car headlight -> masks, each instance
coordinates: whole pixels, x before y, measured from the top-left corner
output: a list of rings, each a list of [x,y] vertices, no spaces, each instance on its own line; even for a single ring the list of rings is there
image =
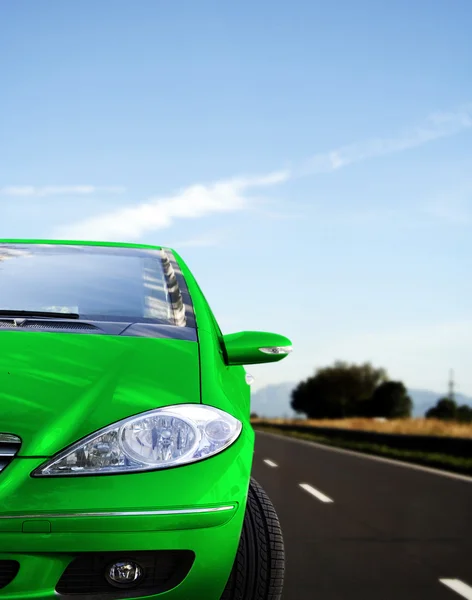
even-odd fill
[[[196,404],[184,404],[152,410],[120,421],[88,436],[58,454],[34,471],[32,476],[82,475],[148,471],[188,464],[208,457],[220,452],[237,440],[242,428],[241,422],[229,414],[213,407]]]

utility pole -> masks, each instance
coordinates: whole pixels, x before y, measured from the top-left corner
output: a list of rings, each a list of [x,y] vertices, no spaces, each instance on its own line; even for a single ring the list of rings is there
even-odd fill
[[[450,370],[449,377],[449,385],[448,383],[449,392],[448,396],[450,400],[454,401],[455,400],[454,393],[454,372],[451,368]]]

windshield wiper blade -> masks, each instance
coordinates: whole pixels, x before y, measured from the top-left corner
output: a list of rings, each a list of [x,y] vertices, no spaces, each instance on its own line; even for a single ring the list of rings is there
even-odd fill
[[[39,311],[17,310],[4,310],[0,309],[0,316],[25,317],[52,318],[75,319],[80,319],[80,315],[76,313],[63,313],[59,312]]]

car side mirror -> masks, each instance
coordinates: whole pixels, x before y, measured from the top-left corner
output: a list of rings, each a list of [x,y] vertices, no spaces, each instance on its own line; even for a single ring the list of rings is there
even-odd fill
[[[243,365],[276,362],[281,360],[287,356],[292,350],[292,344],[289,339],[281,335],[267,332],[251,331],[244,331],[236,333],[230,334],[223,336],[223,340],[226,352],[227,365]]]

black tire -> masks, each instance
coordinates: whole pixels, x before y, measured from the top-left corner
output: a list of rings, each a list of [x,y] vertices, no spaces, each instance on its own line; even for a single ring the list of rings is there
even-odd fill
[[[285,556],[282,532],[276,512],[268,496],[259,484],[251,478],[249,487],[246,511],[238,550],[232,570],[221,600],[280,600],[282,596],[285,566]]]

